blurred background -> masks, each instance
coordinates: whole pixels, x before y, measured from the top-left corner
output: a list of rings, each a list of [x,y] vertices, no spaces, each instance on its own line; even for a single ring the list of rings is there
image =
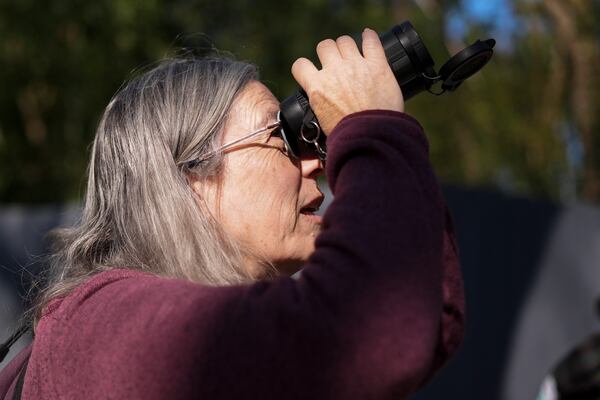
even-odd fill
[[[451,56],[480,37],[497,39],[496,54],[488,66],[453,93],[438,97],[424,93],[407,102],[407,112],[415,116],[425,128],[431,142],[431,158],[442,183],[457,226],[467,292],[468,330],[461,352],[416,399],[534,399],[542,379],[567,350],[589,334],[600,330],[595,307],[600,285],[600,0],[309,0],[285,1],[130,0],[85,2],[73,0],[0,0],[0,341],[8,337],[26,304],[26,297],[45,250],[44,235],[55,226],[72,223],[78,216],[89,149],[99,117],[113,94],[132,72],[184,49],[201,53],[213,46],[259,66],[263,80],[281,100],[296,89],[289,67],[300,55],[316,60],[315,45],[323,38],[360,32],[366,25],[382,33],[401,21],[411,20],[439,67]],[[26,337],[11,352],[10,358],[27,341]]]

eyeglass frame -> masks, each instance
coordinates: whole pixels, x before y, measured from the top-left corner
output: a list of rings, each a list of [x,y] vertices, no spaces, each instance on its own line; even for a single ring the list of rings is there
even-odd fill
[[[204,154],[193,160],[187,162],[186,166],[190,169],[194,168],[204,161],[214,156],[235,145],[269,130],[275,130],[279,128],[281,132],[281,137],[284,142],[286,154],[295,159],[299,159],[301,155],[297,154],[289,142],[280,117],[282,111],[279,111],[277,115],[277,121],[266,126],[225,144],[214,150],[212,150]],[[301,130],[301,139],[306,143],[315,147],[316,154],[321,161],[325,162],[327,154],[326,150],[321,147],[318,142],[321,132],[319,125],[313,121],[317,134],[312,140],[305,137],[303,130]]]
[[[277,121],[250,133],[242,137],[229,142],[225,144],[214,150],[212,150],[204,154],[193,160],[186,162],[186,166],[191,169],[194,168],[204,161],[216,155],[233,146],[267,131],[275,129],[281,127],[281,121]],[[287,152],[289,152],[289,147],[286,140],[284,140]]]

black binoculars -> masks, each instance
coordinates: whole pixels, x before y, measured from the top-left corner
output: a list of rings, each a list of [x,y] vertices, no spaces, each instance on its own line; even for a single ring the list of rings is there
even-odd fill
[[[419,93],[426,91],[436,95],[453,91],[461,85],[463,81],[467,79],[484,67],[493,55],[494,39],[479,40],[459,52],[447,61],[437,73],[434,68],[434,62],[426,47],[411,23],[407,21],[394,27],[380,36],[387,60],[400,86],[405,100],[409,99]],[[326,160],[327,151],[326,146],[326,137],[322,132],[318,121],[309,105],[309,100],[304,90],[300,89],[281,102],[278,117],[281,125],[280,133],[288,148],[294,157],[318,156],[322,161]],[[441,81],[441,89],[438,93],[431,90],[432,85]],[[357,38],[357,47],[362,48],[361,38]]]

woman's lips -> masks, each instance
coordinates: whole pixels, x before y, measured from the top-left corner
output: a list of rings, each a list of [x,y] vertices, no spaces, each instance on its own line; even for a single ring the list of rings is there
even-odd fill
[[[314,223],[321,224],[322,220],[322,217],[318,215],[314,214],[314,212],[310,211],[301,211],[300,214],[310,221]]]

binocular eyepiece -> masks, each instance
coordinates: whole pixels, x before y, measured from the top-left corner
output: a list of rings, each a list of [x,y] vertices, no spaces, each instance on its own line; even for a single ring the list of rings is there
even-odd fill
[[[440,69],[438,74],[434,68],[434,62],[427,48],[410,22],[406,21],[394,27],[380,36],[387,60],[400,86],[405,101],[424,91],[437,95],[455,90],[467,79],[484,67],[493,55],[494,39],[478,40],[449,59]],[[281,123],[281,135],[292,154],[297,157],[306,156],[318,156],[321,160],[326,161],[326,137],[322,132],[317,119],[309,105],[308,97],[304,91],[300,89],[282,101],[280,105],[279,119]],[[431,87],[437,82],[441,82],[441,92],[432,92]],[[360,51],[362,47],[362,41],[359,37],[356,42]]]

